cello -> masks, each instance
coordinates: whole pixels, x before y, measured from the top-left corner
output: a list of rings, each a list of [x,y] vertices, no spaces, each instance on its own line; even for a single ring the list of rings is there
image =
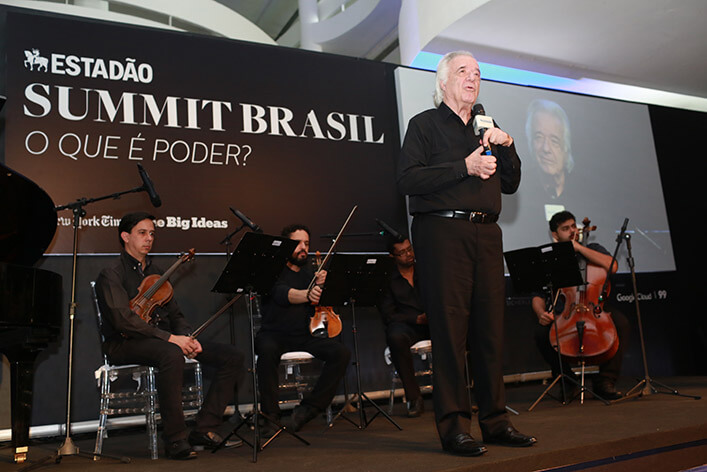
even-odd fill
[[[619,338],[610,313],[604,311],[602,289],[608,276],[605,269],[588,261],[581,273],[586,284],[581,286],[563,288],[558,291],[555,298],[564,297],[564,306],[556,321],[556,330],[551,330],[549,334],[550,342],[554,349],[558,350],[557,342],[559,341],[559,351],[569,362],[601,364],[613,358],[619,348]],[[585,246],[591,231],[596,230],[596,226],[590,226],[589,218],[583,218],[584,227],[575,232],[575,240]]]

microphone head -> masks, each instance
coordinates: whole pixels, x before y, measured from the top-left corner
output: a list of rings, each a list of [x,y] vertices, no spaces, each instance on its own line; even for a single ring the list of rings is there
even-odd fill
[[[386,233],[392,237],[396,242],[403,242],[406,238],[399,232],[383,221],[376,218],[375,220],[378,225],[384,230],[379,233],[382,235]]]
[[[475,115],[485,115],[485,110],[482,104],[480,103],[476,103],[472,108],[472,114]]]
[[[474,117],[472,124],[473,124],[474,133],[477,135],[481,135],[484,130],[494,128],[493,119],[489,116],[482,114],[476,114]]]
[[[141,179],[143,183],[143,188],[148,194],[151,202],[154,207],[160,207],[162,203],[161,199],[157,193],[151,180],[142,165],[139,162],[137,165]]]

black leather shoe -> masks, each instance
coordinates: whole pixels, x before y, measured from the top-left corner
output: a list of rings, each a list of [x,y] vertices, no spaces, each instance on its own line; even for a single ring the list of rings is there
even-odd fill
[[[623,397],[622,393],[616,390],[615,384],[612,380],[605,378],[601,378],[593,382],[593,392],[600,397],[606,400],[617,400]]]
[[[165,449],[166,454],[168,458],[178,460],[188,460],[197,458],[197,454],[192,448],[188,441],[184,439],[179,440],[175,441],[166,444]]]
[[[462,433],[455,435],[452,439],[443,441],[443,450],[451,454],[465,456],[479,456],[487,452],[487,448],[482,444],[477,441],[467,433]]]
[[[313,419],[321,413],[320,409],[307,405],[299,405],[294,408],[292,415],[292,429],[296,432],[301,430],[304,425]]]
[[[513,426],[509,425],[500,433],[493,436],[487,437],[484,438],[484,443],[491,444],[497,444],[505,446],[518,447],[527,447],[531,446],[537,442],[536,437],[525,435],[516,430]]]
[[[222,443],[223,439],[217,432],[200,432],[194,430],[190,433],[188,441],[195,450],[203,449],[214,449]],[[243,445],[243,441],[239,439],[232,440],[230,439],[225,443],[224,447],[227,448],[239,447]]]
[[[407,416],[411,418],[417,417],[421,416],[424,412],[424,402],[422,396],[419,396],[416,400],[407,402]]]

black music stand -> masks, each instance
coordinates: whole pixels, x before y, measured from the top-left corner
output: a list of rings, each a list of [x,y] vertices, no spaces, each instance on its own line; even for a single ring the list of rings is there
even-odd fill
[[[260,411],[259,406],[255,345],[253,301],[258,293],[266,295],[273,286],[284,267],[287,260],[295,250],[297,242],[288,238],[279,237],[256,233],[246,233],[235,249],[212,291],[219,293],[247,293],[248,297],[246,305],[249,319],[252,363],[251,368],[253,387],[253,411],[244,417],[212,452],[214,453],[224,447],[231,436],[236,435],[253,449],[253,462],[257,462],[257,455],[283,431],[291,435],[309,446],[308,442],[276,420]],[[259,420],[260,416],[278,428],[277,433],[261,445],[260,441]],[[254,426],[254,438],[252,443],[238,433],[239,429],[247,424],[251,418]]]
[[[553,292],[562,288],[576,286],[585,284],[579,269],[572,242],[559,242],[544,245],[505,252],[504,255],[515,291],[522,293],[536,293],[545,291],[550,294],[551,305],[547,310],[554,313],[556,296]],[[611,404],[593,392],[582,383],[577,382],[572,376],[564,372],[557,325],[556,317],[553,326],[557,350],[560,373],[527,410],[531,411],[557,383],[561,381],[562,397],[559,401],[564,404],[569,403],[572,399],[567,400],[567,389],[565,380],[580,388],[579,395],[588,392],[606,404]]]
[[[361,386],[360,363],[355,312],[356,306],[375,306],[379,301],[383,288],[387,286],[393,267],[393,259],[386,255],[351,255],[335,254],[330,265],[320,301],[321,306],[343,306],[350,305],[352,317],[352,328],[354,347],[354,360],[357,390],[351,397],[347,398],[342,408],[327,426],[332,427],[337,418],[342,417],[360,429],[365,429],[380,413],[399,430],[403,430],[395,421],[363,392]],[[344,414],[354,398],[358,402],[359,422],[358,425]],[[370,421],[366,418],[363,400],[367,400],[377,411]]]

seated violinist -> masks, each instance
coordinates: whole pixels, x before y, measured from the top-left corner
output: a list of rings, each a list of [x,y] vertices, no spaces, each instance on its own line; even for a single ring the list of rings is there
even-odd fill
[[[298,244],[268,296],[263,298],[262,324],[255,340],[255,350],[258,357],[257,366],[261,408],[264,415],[278,422],[281,415],[278,400],[278,370],[281,355],[286,352],[305,351],[324,362],[322,371],[312,391],[308,393],[292,413],[292,428],[297,432],[308,422],[323,412],[332,400],[349,363],[350,352],[343,344],[329,337],[314,337],[310,331],[310,318],[315,314],[315,307],[319,302],[326,277],[326,271],[319,271],[316,276],[316,284],[308,289],[314,277],[313,271],[309,268],[308,259],[310,232],[305,225],[295,224],[284,228],[280,235],[296,240]],[[266,426],[262,434],[267,435],[273,431]]]
[[[174,298],[155,309],[148,323],[130,308],[130,301],[138,295],[141,282],[149,275],[163,273],[153,264],[149,254],[155,238],[154,216],[142,212],[126,214],[121,220],[118,228],[119,240],[123,248],[119,256],[111,266],[102,270],[96,281],[97,298],[103,318],[103,333],[105,340],[102,348],[112,364],[139,364],[157,367],[156,381],[166,454],[173,459],[196,459],[193,447],[213,448],[223,441],[218,432],[226,406],[233,399],[237,382],[243,373],[243,355],[232,345],[199,341],[189,335],[192,331]],[[195,428],[188,436],[182,406],[182,390],[185,356],[215,368],[215,373],[201,409],[197,415]],[[240,445],[243,441],[231,441],[226,446]]]
[[[596,243],[591,243],[584,245],[578,242],[578,230],[574,215],[566,210],[553,215],[549,223],[551,235],[554,242],[572,242],[580,269],[588,264],[600,267],[608,275],[612,257],[604,247]],[[615,355],[599,366],[600,373],[593,379],[593,392],[607,400],[615,400],[621,398],[622,394],[616,390],[615,385],[620,372],[622,357],[628,337],[629,327],[626,317],[619,311],[609,308],[604,304],[604,311],[611,314],[619,341],[618,349]],[[553,300],[548,300],[546,296],[535,295],[532,299],[532,309],[538,318],[539,324],[535,331],[536,344],[545,361],[551,366],[553,378],[560,374],[560,369],[557,352],[553,348],[550,341],[550,334],[556,314],[562,313],[567,303],[572,303],[572,300],[565,300],[563,294],[559,296],[553,313],[547,311]],[[571,375],[570,365],[563,356],[562,372]],[[569,400],[578,392],[578,388],[570,389]],[[615,261],[610,273],[615,273],[619,265]]]

